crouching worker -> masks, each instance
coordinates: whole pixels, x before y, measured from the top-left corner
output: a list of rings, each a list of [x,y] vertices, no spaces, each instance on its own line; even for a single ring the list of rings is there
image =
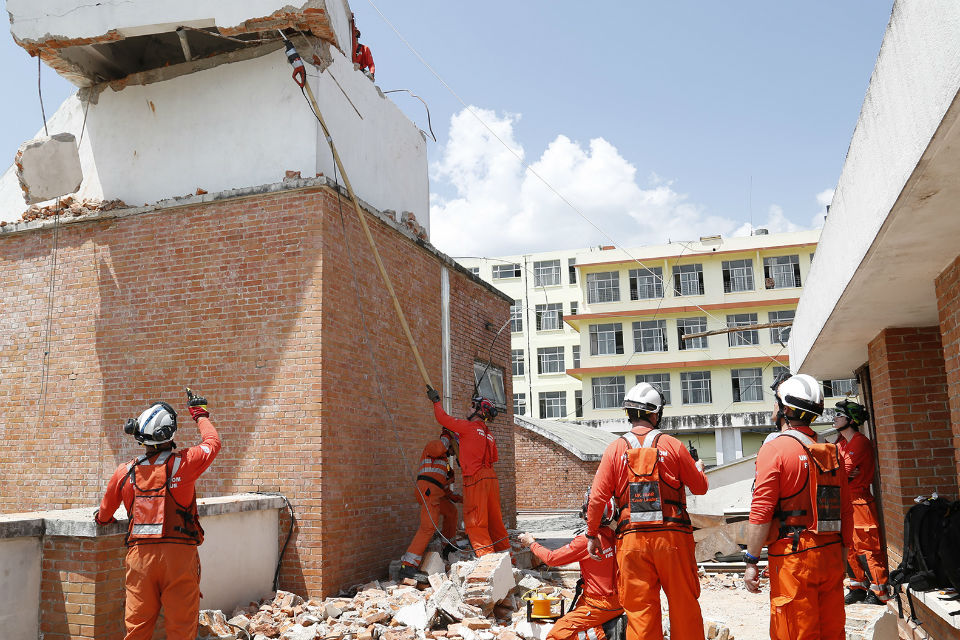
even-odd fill
[[[454,474],[449,458],[454,439],[445,431],[438,439],[430,441],[425,447],[421,456],[416,481],[416,497],[421,506],[419,528],[403,557],[400,574],[404,578],[412,578],[425,583],[428,577],[418,571],[425,551],[435,532],[439,532],[446,542],[442,555],[458,549],[451,542],[457,531],[458,513],[454,502],[462,502],[463,498],[452,490]]]
[[[549,566],[559,566],[579,561],[582,577],[578,583],[578,590],[582,587],[582,597],[576,598],[569,612],[556,622],[547,636],[547,640],[614,640],[612,629],[623,612],[616,589],[617,572],[615,532],[610,527],[616,521],[612,498],[605,508],[598,533],[600,561],[591,558],[587,550],[587,537],[583,534],[576,536],[568,545],[552,551],[536,542],[530,533],[523,533],[518,539],[524,546],[528,546],[534,555]],[[585,519],[589,493],[581,510],[581,516]]]
[[[203,541],[203,530],[199,524],[194,483],[214,460],[221,448],[221,442],[207,410],[205,399],[187,389],[188,411],[198,425],[202,439],[200,444],[176,453],[173,439],[177,428],[177,414],[169,404],[157,401],[135,419],[128,420],[124,430],[146,447],[143,454],[118,467],[111,478],[100,506],[94,516],[97,523],[103,525],[115,522],[113,515],[122,501],[129,517],[125,576],[126,598],[125,610],[126,640],[150,640],[162,606],[165,616],[166,637],[170,640],[195,640],[198,630],[200,566],[197,548]]]

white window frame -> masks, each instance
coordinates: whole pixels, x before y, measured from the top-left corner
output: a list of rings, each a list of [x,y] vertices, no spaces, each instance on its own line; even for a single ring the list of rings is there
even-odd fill
[[[702,264],[691,264],[689,265],[676,265],[673,267],[674,291],[674,296],[692,296],[705,294],[705,285]]]
[[[511,264],[496,264],[492,265],[492,279],[496,280],[501,279],[506,279],[519,278],[521,275],[521,266],[518,262]]]
[[[510,308],[510,328],[512,333],[519,333],[523,332],[523,300],[514,300],[514,302]]]
[[[681,372],[681,399],[683,405],[706,404],[712,404],[712,383],[710,371],[694,371],[690,372]]]
[[[499,410],[506,410],[506,402],[504,388],[504,376],[503,371],[498,367],[484,362],[474,361],[474,370],[475,382],[478,387],[477,392],[484,397],[488,398]]]
[[[754,329],[745,331],[732,331],[728,333],[728,347],[751,346],[759,344],[759,330]],[[744,313],[740,314],[727,314],[727,328],[746,326],[750,326],[758,324],[758,313]]]
[[[525,351],[522,349],[511,349],[512,375],[515,377],[520,377],[525,375]]]
[[[682,336],[686,334],[706,332],[707,328],[707,318],[703,316],[696,317],[678,318],[677,322],[679,350],[702,349],[708,349],[708,337],[705,336],[688,340],[684,340]],[[689,326],[696,322],[696,327]]]
[[[792,327],[770,327],[770,340],[771,344],[786,344],[790,336]],[[793,321],[795,318],[796,310],[785,310],[783,311],[772,311],[768,312],[768,322],[773,323],[787,321]]]
[[[564,347],[560,346],[542,347],[537,349],[537,359],[538,375],[544,375],[565,373],[565,366]]]
[[[592,378],[591,383],[591,389],[593,400],[593,407],[596,409],[602,409],[621,408],[625,392],[625,376],[605,376]]]
[[[562,319],[563,311],[563,307],[562,303],[549,303],[545,304],[539,304],[535,306],[536,331],[554,331],[563,330],[563,324]]]
[[[526,415],[526,393],[513,393],[513,411],[515,415]]]
[[[793,255],[764,257],[764,271],[765,285],[767,289],[798,288],[802,285],[798,253]]]
[[[623,344],[623,336],[622,323],[603,323],[589,326],[590,352],[591,356],[616,355],[621,355],[624,353]],[[608,350],[612,347],[612,351]]]
[[[653,268],[631,269],[629,272],[630,301],[664,298],[662,267],[651,267]]]
[[[548,391],[548,392],[538,392],[538,403],[540,411],[540,418],[561,418],[566,417],[567,412],[566,403],[566,391]],[[557,412],[545,410],[552,407]]]
[[[586,277],[588,304],[594,304],[618,302],[620,301],[619,271],[588,273]]]
[[[664,352],[668,351],[668,340],[667,335],[666,320],[659,319],[633,322],[634,352],[641,353]]]
[[[733,393],[733,402],[758,402],[763,400],[763,372],[762,368],[741,368],[739,369],[731,369],[731,378]]]
[[[534,262],[534,286],[537,287],[561,285],[561,264],[559,259]]]
[[[722,266],[724,289],[725,293],[747,292],[754,290],[754,272],[752,259],[741,259],[739,260],[722,261]]]
[[[847,379],[839,379],[823,380],[824,397],[845,397],[849,394],[852,395],[856,382],[856,378],[851,378]]]
[[[651,374],[637,374],[635,377],[635,384],[639,384],[645,382],[658,388],[664,396],[665,405],[671,405],[671,396],[670,373],[653,373]]]
[[[572,368],[576,369],[580,367],[581,363],[581,345],[572,345]]]

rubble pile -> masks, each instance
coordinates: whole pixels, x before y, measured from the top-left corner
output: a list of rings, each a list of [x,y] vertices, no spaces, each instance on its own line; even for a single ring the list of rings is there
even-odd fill
[[[71,196],[66,196],[60,199],[59,208],[55,202],[46,206],[32,205],[21,215],[21,220],[25,222],[53,218],[58,212],[62,215],[75,217],[87,214],[103,212],[128,207],[122,200],[76,200]],[[6,222],[0,222],[4,227]]]

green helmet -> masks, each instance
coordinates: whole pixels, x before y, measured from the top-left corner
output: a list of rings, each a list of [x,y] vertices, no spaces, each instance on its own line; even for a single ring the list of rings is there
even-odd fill
[[[864,406],[854,402],[845,399],[840,401],[836,405],[837,414],[847,417],[850,422],[851,426],[860,426],[869,419],[868,412]]]

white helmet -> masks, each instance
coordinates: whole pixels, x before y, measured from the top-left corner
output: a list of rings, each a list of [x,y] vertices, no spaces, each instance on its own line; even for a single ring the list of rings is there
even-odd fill
[[[779,402],[783,407],[790,407],[799,411],[799,415],[789,416],[795,419],[805,420],[808,413],[811,421],[814,417],[822,415],[824,408],[824,398],[822,388],[815,378],[806,374],[798,374],[792,376],[780,384],[776,390],[776,395]]]
[[[656,413],[661,416],[664,404],[664,398],[661,391],[649,383],[643,382],[637,384],[628,391],[625,396],[621,407],[628,410],[632,409],[646,413]]]
[[[138,442],[145,445],[155,445],[165,443],[172,440],[177,429],[176,412],[170,405],[164,402],[155,402],[137,418],[133,435]]]

